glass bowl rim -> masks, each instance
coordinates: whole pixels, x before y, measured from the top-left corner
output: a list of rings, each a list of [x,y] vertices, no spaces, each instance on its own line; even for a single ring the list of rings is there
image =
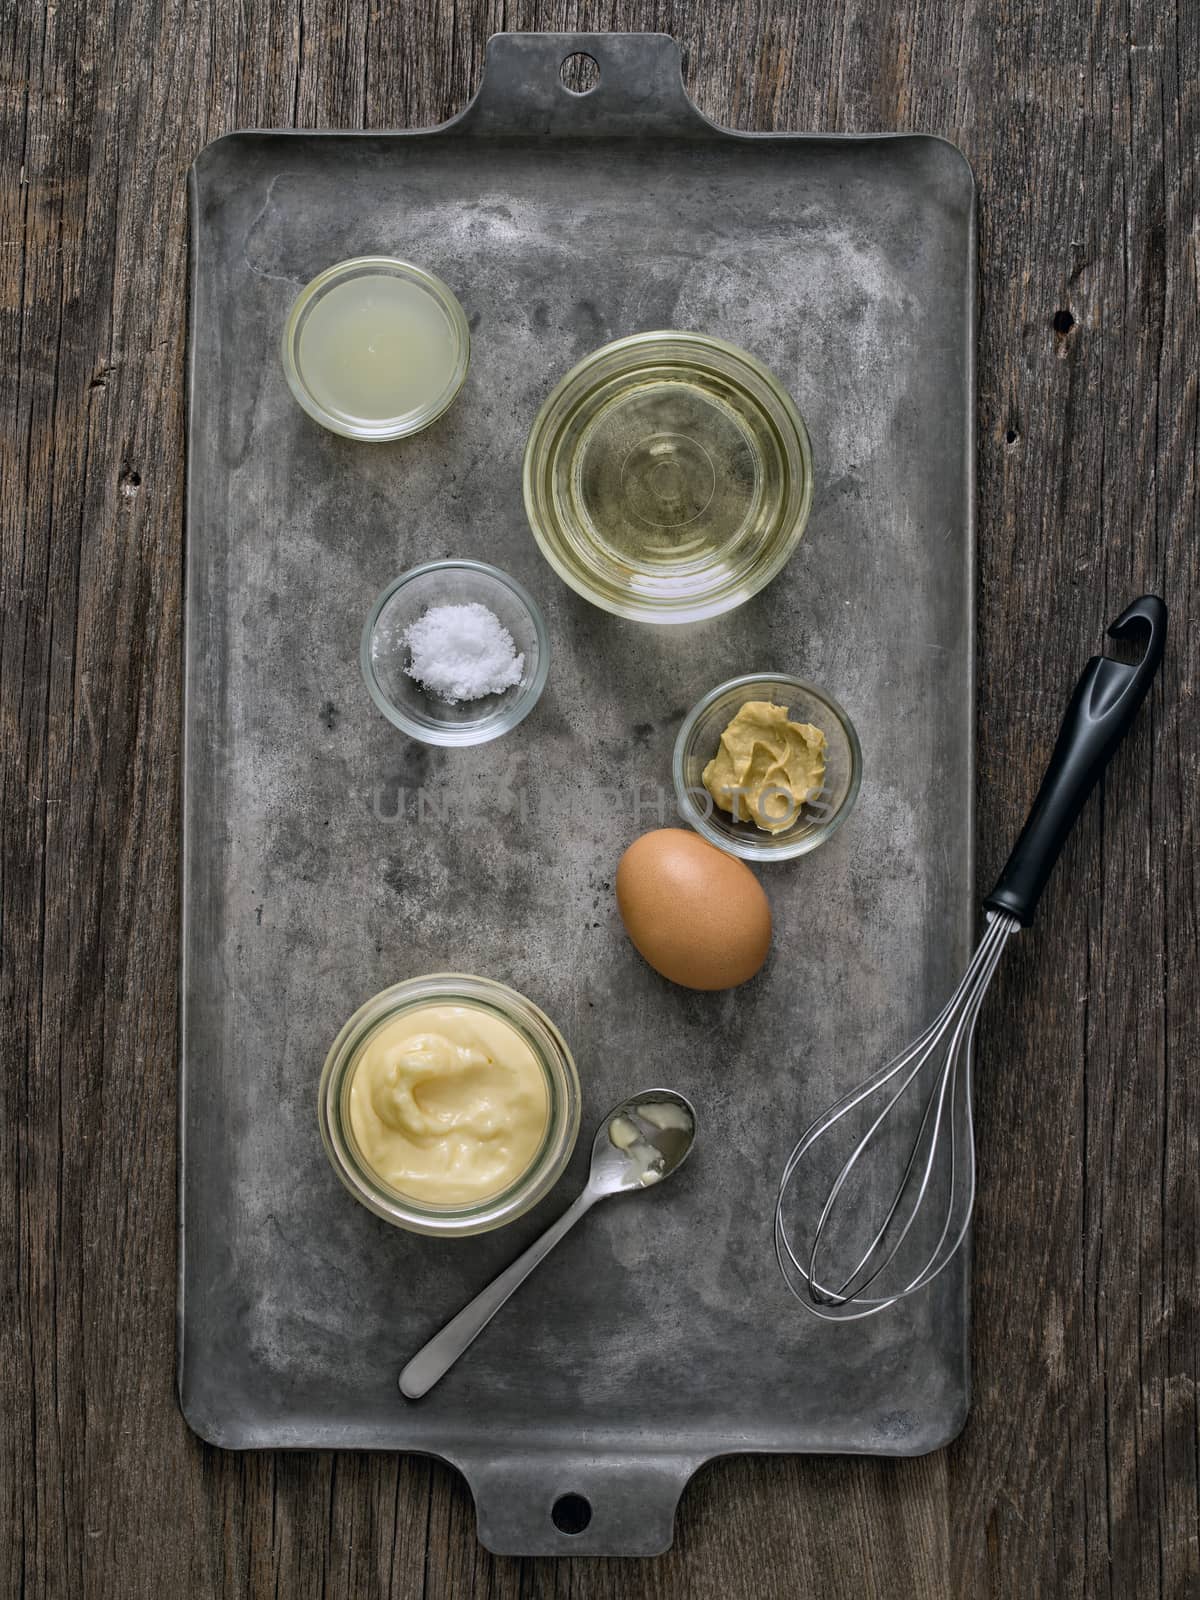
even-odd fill
[[[522,492],[527,520],[540,552],[563,582],[594,606],[627,619],[663,625],[680,624],[708,619],[737,608],[771,583],[794,553],[807,529],[814,493],[813,465],[810,435],[796,402],[778,376],[754,354],[740,346],[713,335],[678,329],[656,329],[623,336],[591,350],[558,380],[539,407],[527,437],[522,463]],[[662,346],[668,342],[714,352],[751,371],[776,402],[790,430],[802,465],[803,479],[794,525],[779,549],[763,567],[731,590],[705,599],[692,597],[673,607],[660,599],[644,602],[631,592],[619,600],[596,589],[552,549],[535,508],[542,497],[536,490],[535,455],[546,456],[545,440],[553,413],[560,408],[564,398],[594,366],[619,354]],[[772,425],[779,432],[781,418],[769,416]]]
[[[757,862],[785,861],[809,853],[828,840],[852,813],[861,788],[863,763],[861,744],[854,723],[838,699],[809,681],[788,673],[756,672],[725,680],[700,698],[683,719],[673,747],[672,772],[679,817],[714,846],[745,860]],[[696,730],[703,716],[720,698],[735,691],[748,690],[757,685],[783,685],[810,697],[828,710],[845,735],[850,755],[850,778],[844,798],[833,815],[804,835],[775,842],[774,836],[732,838],[717,829],[694,802],[685,781],[684,762]]]
[[[281,353],[286,380],[296,401],[317,423],[340,436],[368,442],[384,442],[416,434],[441,417],[458,396],[469,372],[471,353],[470,329],[464,308],[453,289],[436,274],[405,259],[383,255],[366,255],[347,258],[329,265],[300,288],[289,310],[281,337]],[[455,345],[455,361],[451,381],[433,401],[408,413],[368,425],[355,425],[327,410],[308,387],[299,359],[298,338],[304,315],[320,296],[342,278],[349,279],[369,269],[417,283],[433,296],[449,318]]]
[[[549,1193],[564,1171],[575,1148],[581,1123],[582,1093],[575,1059],[561,1031],[538,1005],[512,986],[474,974],[441,971],[400,980],[367,999],[342,1025],[325,1058],[318,1089],[318,1122],[326,1156],[345,1189],[369,1210],[393,1226],[435,1237],[462,1237],[493,1230],[524,1214]],[[395,1015],[426,1005],[458,1003],[491,1011],[512,1026],[532,1048],[547,1078],[549,1117],[544,1141],[533,1161],[509,1188],[471,1205],[439,1207],[397,1193],[373,1176],[366,1162],[357,1160],[344,1126],[341,1106],[350,1067],[369,1037]],[[561,1125],[555,1138],[556,1107]],[[546,1040],[529,1028],[530,1019]]]
[[[543,615],[535,600],[519,581],[492,564],[468,558],[448,558],[425,562],[406,570],[388,583],[375,598],[364,623],[360,644],[360,670],[371,698],[387,720],[404,733],[422,743],[443,747],[464,747],[486,743],[512,730],[531,712],[539,700],[548,677],[550,661],[549,635]],[[385,607],[395,595],[417,578],[445,571],[460,571],[483,575],[497,581],[523,607],[530,619],[538,645],[538,664],[527,685],[518,685],[511,699],[491,715],[475,723],[445,723],[430,728],[414,720],[388,697],[378,679],[371,653],[371,638]]]

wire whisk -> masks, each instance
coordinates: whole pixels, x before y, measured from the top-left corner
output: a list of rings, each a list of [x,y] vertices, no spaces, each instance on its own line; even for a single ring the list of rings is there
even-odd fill
[[[972,1051],[979,1008],[1008,938],[1021,926],[1013,916],[991,913],[985,933],[957,990],[934,1022],[898,1056],[824,1112],[806,1132],[784,1167],[776,1213],[775,1244],[780,1267],[793,1292],[807,1295],[812,1311],[830,1320],[850,1320],[872,1315],[930,1283],[951,1262],[969,1227],[975,1192],[975,1166],[971,1093]],[[854,1171],[877,1138],[892,1138],[890,1123],[901,1100],[912,1091],[914,1099],[925,1093],[924,1109],[891,1203],[847,1276],[836,1270],[828,1241],[839,1202],[853,1194]],[[815,1143],[858,1110],[866,1113],[867,1130],[850,1141],[852,1145],[826,1196],[807,1246],[798,1251],[787,1230],[787,1201],[798,1170]],[[918,1250],[923,1259],[911,1265],[913,1229],[930,1196],[938,1159],[948,1162],[948,1172],[936,1188],[942,1221],[932,1245]]]
[[[930,1285],[954,1260],[969,1232],[976,1188],[972,1093],[972,1053],[980,1007],[1010,936],[1031,922],[1040,895],[1082,806],[1136,715],[1162,659],[1168,615],[1163,600],[1149,594],[1133,602],[1107,629],[1113,639],[1143,639],[1141,659],[1134,663],[1092,656],[1072,695],[1043,781],[1021,834],[993,891],[986,899],[987,927],[960,983],[939,1015],[903,1052],[816,1118],[796,1145],[783,1170],[775,1211],[775,1249],[787,1287],[814,1315],[835,1322],[872,1316]]]

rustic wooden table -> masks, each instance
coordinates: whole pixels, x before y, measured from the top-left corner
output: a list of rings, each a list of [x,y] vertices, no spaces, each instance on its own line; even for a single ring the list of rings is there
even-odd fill
[[[1128,1597],[1199,1593],[1197,1420],[1200,1121],[1197,943],[1198,646],[1197,177],[1200,12],[1189,0],[925,1],[713,0],[579,4],[510,0],[2,0],[0,671],[3,710],[2,1013],[0,1592],[65,1600],[165,1597],[782,1596]],[[962,145],[979,176],[982,253],[979,466],[979,864],[982,883],[997,866],[1040,773],[1066,687],[1128,597],[1158,589],[1172,606],[1172,644],[1147,710],[1070,845],[1037,931],[1012,947],[987,1010],[978,1091],[981,1167],[975,1290],[976,1405],[964,1437],[945,1453],[914,1462],[734,1459],[708,1468],[684,1497],[674,1552],[652,1563],[496,1561],[476,1546],[470,1500],[452,1471],[416,1458],[221,1454],[191,1437],[174,1404],[176,982],[186,167],[204,142],[236,126],[384,127],[435,123],[459,109],[479,77],[484,39],[497,29],[661,29],[681,39],[691,93],[711,116],[742,128],[938,131]]]

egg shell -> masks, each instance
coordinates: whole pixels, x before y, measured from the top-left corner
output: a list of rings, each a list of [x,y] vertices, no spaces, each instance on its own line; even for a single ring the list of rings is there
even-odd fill
[[[770,906],[762,886],[747,866],[691,832],[680,829],[659,829],[640,836],[623,854],[616,873],[617,904],[629,938],[640,954],[660,974],[676,984],[696,990],[718,990],[737,986],[757,974],[768,953],[772,928]]]

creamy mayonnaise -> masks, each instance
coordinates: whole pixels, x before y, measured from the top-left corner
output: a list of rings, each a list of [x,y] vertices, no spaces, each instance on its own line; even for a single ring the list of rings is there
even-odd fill
[[[541,1147],[549,1118],[549,1097],[545,1073],[533,1049],[508,1021],[478,1008],[452,1004],[433,1004],[404,1011],[380,1027],[369,1039],[353,1075],[350,1091],[350,1123],[361,1157],[385,1184],[409,1198],[437,1205],[465,1205],[483,1201],[509,1188],[528,1168]]]
[[[660,1181],[664,1175],[666,1154],[642,1134],[635,1122],[625,1115],[618,1115],[610,1121],[608,1132],[611,1143],[626,1154],[630,1161],[632,1175],[640,1186],[647,1187]],[[690,1134],[693,1125],[691,1117],[683,1107],[673,1102],[646,1102],[633,1107],[633,1115],[662,1132]]]

